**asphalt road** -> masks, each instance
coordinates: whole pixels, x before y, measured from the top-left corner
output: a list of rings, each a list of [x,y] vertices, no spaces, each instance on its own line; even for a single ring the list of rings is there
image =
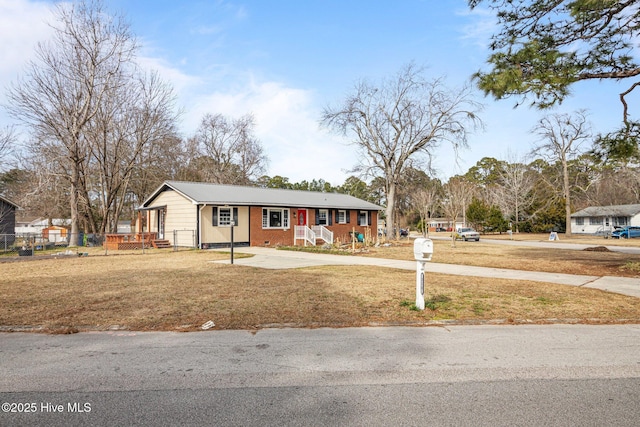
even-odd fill
[[[640,325],[591,326],[585,325],[523,326],[467,326],[418,328],[276,329],[256,331],[210,331],[195,333],[167,333],[101,332],[70,335],[0,334],[0,426],[135,425],[207,425],[376,426],[380,425],[513,426],[638,426],[640,417]]]

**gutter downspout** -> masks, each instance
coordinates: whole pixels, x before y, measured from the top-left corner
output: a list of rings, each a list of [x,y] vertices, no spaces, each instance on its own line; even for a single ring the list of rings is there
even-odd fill
[[[198,210],[197,226],[198,230],[197,229],[198,237],[198,248],[202,250],[202,225],[201,227],[202,221],[202,211],[206,206],[206,204],[201,206]]]

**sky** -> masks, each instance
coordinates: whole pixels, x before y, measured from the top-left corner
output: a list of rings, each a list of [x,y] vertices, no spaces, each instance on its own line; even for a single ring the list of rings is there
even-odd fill
[[[323,109],[339,105],[361,78],[376,82],[391,77],[410,62],[423,67],[428,78],[443,78],[447,87],[454,89],[470,83],[471,74],[485,69],[490,35],[496,30],[494,17],[485,9],[469,10],[466,0],[404,0],[400,1],[288,0],[104,0],[108,10],[125,17],[140,45],[138,61],[145,68],[158,71],[163,79],[172,85],[181,111],[179,130],[184,138],[192,136],[205,113],[220,114],[233,118],[252,113],[256,124],[255,132],[270,159],[267,174],[284,176],[295,182],[323,179],[334,185],[342,184],[358,161],[356,151],[350,138],[335,134],[319,126]],[[446,181],[451,176],[464,173],[485,156],[505,160],[524,160],[538,140],[532,129],[544,113],[524,105],[514,108],[519,99],[495,100],[476,90],[475,100],[485,105],[479,114],[484,126],[468,136],[469,147],[456,153],[445,142],[435,151],[433,161],[437,177]],[[0,0],[0,104],[6,105],[6,88],[22,74],[37,42],[50,38],[53,0]],[[629,85],[612,82],[582,82],[573,87],[573,95],[553,112],[566,113],[586,108],[594,132],[609,132],[619,125],[623,113],[617,96]],[[16,122],[0,107],[0,127]]]

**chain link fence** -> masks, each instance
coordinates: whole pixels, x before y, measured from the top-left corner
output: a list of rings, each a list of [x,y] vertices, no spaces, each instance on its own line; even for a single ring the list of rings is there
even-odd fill
[[[79,256],[98,255],[105,255],[121,253],[145,253],[149,251],[168,250],[178,251],[183,250],[191,250],[197,247],[195,230],[174,230],[168,232],[172,240],[160,238],[156,233],[124,233],[102,234],[80,233],[74,235],[68,234],[32,233],[0,234],[0,258],[25,257],[30,257],[42,255],[75,255]]]

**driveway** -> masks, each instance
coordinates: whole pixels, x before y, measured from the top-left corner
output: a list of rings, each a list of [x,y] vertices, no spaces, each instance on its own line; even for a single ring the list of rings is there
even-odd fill
[[[457,265],[428,262],[426,266],[426,272],[466,276],[536,281],[597,289],[636,297],[640,297],[640,279],[623,277],[576,275],[483,267]],[[234,258],[234,264],[269,269],[282,269],[299,268],[324,265],[359,265],[385,267],[406,270],[416,270],[416,262],[409,261],[357,256],[322,254],[283,250],[261,247],[235,248],[235,253],[242,253],[254,255],[252,257]],[[215,262],[230,263],[229,259]]]

